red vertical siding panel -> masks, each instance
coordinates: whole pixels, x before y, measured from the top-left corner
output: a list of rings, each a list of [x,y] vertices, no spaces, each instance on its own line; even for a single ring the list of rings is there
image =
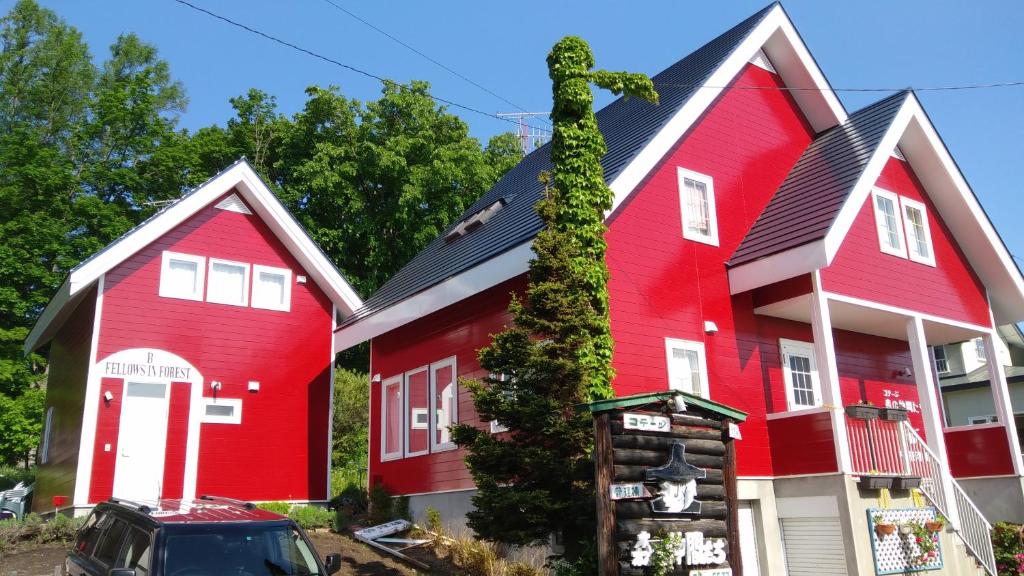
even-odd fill
[[[823,287],[828,291],[983,326],[991,326],[985,288],[975,273],[908,163],[890,157],[877,182],[877,187],[924,203],[927,209],[936,267],[881,252],[873,210],[871,196],[865,201],[831,265],[822,271]]]
[[[811,414],[771,420],[767,425],[772,438],[771,451],[775,475],[780,476],[835,472],[839,469],[836,462],[831,421],[828,413],[821,412]]]
[[[100,388],[97,392],[100,396],[94,446],[92,473],[89,494],[89,502],[96,503],[112,497],[119,431],[121,408],[123,400],[123,379],[102,378]],[[107,390],[112,394],[112,400],[108,402],[102,398]],[[110,444],[110,451],[105,450],[105,444]]]
[[[977,429],[950,431],[944,432],[951,472],[955,478],[968,477],[1010,475],[1014,474],[1013,462],[1010,457],[1011,452],[1005,429],[1001,427],[992,427]]]
[[[164,471],[162,486],[162,498],[181,498],[183,494],[189,411],[190,405],[191,383],[175,382],[170,387],[170,393]]]

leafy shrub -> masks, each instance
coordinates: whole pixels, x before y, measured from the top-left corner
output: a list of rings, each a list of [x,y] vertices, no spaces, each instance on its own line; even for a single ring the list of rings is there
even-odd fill
[[[282,515],[288,515],[292,507],[291,503],[276,501],[265,502],[257,504],[257,508],[261,509]]]
[[[440,533],[442,530],[442,525],[440,512],[435,508],[429,506],[425,509],[426,521],[426,530],[433,533]]]
[[[1003,522],[997,522],[992,529],[992,542],[999,576],[1017,576],[1024,573],[1024,526]]]
[[[0,521],[0,553],[12,550],[20,542],[27,539],[29,537],[40,533],[43,522],[42,518],[38,514],[30,513],[23,520],[13,519]]]
[[[315,506],[297,506],[288,513],[288,517],[292,519],[304,529],[328,528],[333,524],[334,515],[327,509]]]
[[[58,513],[54,518],[41,525],[37,537],[37,541],[41,543],[58,543],[66,545],[74,541],[77,532],[84,522],[85,517],[73,518]]]
[[[411,520],[410,505],[410,500],[408,496],[398,496],[393,498],[392,507],[393,515],[397,518]]]
[[[383,484],[376,484],[369,490],[369,520],[371,525],[375,525],[383,523],[393,519],[393,501],[390,493]]]

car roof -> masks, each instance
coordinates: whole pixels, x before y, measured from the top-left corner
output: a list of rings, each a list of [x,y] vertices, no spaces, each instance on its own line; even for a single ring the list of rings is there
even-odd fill
[[[194,500],[187,499],[128,500],[117,498],[112,498],[100,506],[124,511],[143,516],[158,524],[210,523],[269,522],[287,520],[285,516],[255,507],[252,503],[223,498],[209,497],[202,497]]]

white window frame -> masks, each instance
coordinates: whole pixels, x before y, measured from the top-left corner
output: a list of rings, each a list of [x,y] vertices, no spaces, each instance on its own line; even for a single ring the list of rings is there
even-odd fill
[[[242,414],[242,399],[238,398],[225,398],[203,397],[202,402],[201,423],[231,424],[241,424]],[[232,416],[211,415],[207,414],[207,407],[211,405],[225,405],[232,406],[234,409]]]
[[[242,302],[232,301],[223,301],[215,298],[211,298],[211,291],[208,285],[206,302],[244,307],[248,307],[249,303],[249,299],[251,272],[251,265],[248,263],[210,257],[208,267],[208,277],[212,283],[214,276],[212,271],[215,264],[220,264],[240,267],[244,268]]]
[[[988,356],[986,346],[983,338],[973,338],[973,344],[975,348],[975,356],[978,362],[987,363],[988,361]]]
[[[436,442],[438,408],[436,404],[437,381],[435,377],[437,369],[451,366],[453,393],[451,411],[451,424],[458,424],[458,403],[459,399],[458,386],[458,375],[455,355],[440,361],[430,364],[429,371],[429,398],[430,414],[434,415],[430,423],[430,452],[439,452],[453,450],[458,446],[453,442]]]
[[[45,418],[44,429],[42,439],[42,445],[40,449],[40,464],[46,464],[49,459],[49,450],[51,441],[54,406],[48,406],[45,413]]]
[[[905,230],[906,246],[909,259],[916,262],[934,267],[936,266],[935,255],[927,209],[924,203],[900,195],[900,208],[903,226]],[[922,256],[916,252],[916,243],[911,244],[910,233],[913,228],[913,224],[910,220],[907,214],[907,207],[919,211],[921,215],[921,219],[927,247],[929,253],[927,257]]]
[[[872,207],[875,221],[876,233],[878,238],[880,250],[885,253],[907,259],[907,247],[903,227],[902,209],[899,196],[892,192],[879,188],[873,188],[871,197]],[[892,202],[894,213],[896,230],[899,246],[895,248],[888,243],[888,231],[883,228],[884,216],[878,206],[877,197],[884,198]]]
[[[719,246],[717,218],[713,180],[711,176],[695,172],[681,167],[677,167],[677,182],[680,205],[681,218],[683,237],[690,240],[714,246]],[[705,235],[690,231],[687,224],[688,216],[685,181],[687,178],[705,185],[707,194],[709,225],[709,233]]]
[[[675,372],[673,353],[673,349],[681,349],[695,352],[698,359],[698,364],[700,387],[698,394],[701,397],[710,399],[709,379],[705,348],[704,343],[673,338],[665,338],[665,348],[666,354],[668,385],[668,390],[674,390],[672,384],[678,375]]]
[[[823,402],[820,377],[815,356],[813,343],[787,339],[779,339],[779,349],[787,401],[787,407],[789,411],[804,410],[822,406]],[[806,356],[810,361],[811,383],[815,401],[813,406],[801,404],[796,404],[793,384],[792,371],[788,360],[790,355]]]
[[[431,428],[429,424],[429,419],[431,398],[430,396],[432,388],[431,383],[431,376],[428,364],[418,368],[405,372],[403,376],[402,393],[403,394],[402,403],[403,410],[402,415],[402,423],[403,451],[404,457],[413,457],[430,453],[430,441]],[[428,372],[427,377],[427,387],[428,401],[426,409],[428,416],[428,425],[426,428],[428,436],[428,444],[420,451],[413,452],[409,451],[410,444],[409,439],[411,430],[421,430],[424,428],[413,428],[413,422],[407,418],[410,412],[409,400],[411,396],[409,389],[410,377],[423,372]]]
[[[206,257],[163,250],[158,295],[163,297],[197,301],[202,301],[204,296],[206,264]],[[187,294],[172,285],[170,266],[172,260],[194,263],[196,267],[196,287],[191,294]]]
[[[280,268],[256,264],[252,264],[252,270],[251,307],[256,308],[288,312],[290,309],[292,276],[292,270],[285,268]],[[259,279],[261,273],[265,273],[283,276],[284,280],[283,293],[283,302],[271,302],[257,289],[260,285]]]
[[[380,390],[381,404],[381,411],[380,409],[381,421],[380,426],[381,436],[380,441],[381,445],[380,449],[381,461],[388,461],[402,458],[404,451],[404,418],[405,402],[404,379],[402,374],[388,378],[382,381]],[[398,441],[399,445],[396,451],[392,452],[387,452],[387,435],[388,415],[387,392],[388,386],[398,386],[403,413],[399,413],[399,427],[403,432],[398,435]]]
[[[948,356],[944,345],[933,346],[933,356],[935,364],[935,369],[938,374],[946,374],[950,372]],[[945,367],[944,370],[939,367],[940,359]],[[942,358],[939,358],[937,352],[941,350],[942,352]]]

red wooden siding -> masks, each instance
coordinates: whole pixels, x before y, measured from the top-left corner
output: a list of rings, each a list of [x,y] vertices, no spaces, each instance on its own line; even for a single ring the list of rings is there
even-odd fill
[[[964,430],[945,431],[945,439],[950,468],[954,477],[969,477],[1007,475],[1014,475],[1014,469],[1007,435],[1004,427],[989,427]]]
[[[197,491],[253,500],[314,500],[327,498],[332,303],[313,282],[297,283],[295,276],[307,274],[259,217],[214,208],[215,201],[181,224],[107,273],[98,355],[100,359],[120,350],[143,347],[162,349],[178,355],[196,367],[204,377],[203,396],[211,396],[210,381],[222,381],[221,398],[242,398],[242,424],[201,424]],[[276,311],[159,297],[158,290],[163,250],[291,269],[292,275],[290,312]],[[108,497],[114,470],[102,464],[103,453],[96,451],[91,502]],[[99,428],[116,432],[115,415],[101,406]],[[178,434],[177,403],[173,400],[169,434]],[[247,392],[249,380],[261,382],[259,392]],[[180,458],[175,449],[168,450],[168,457]]]
[[[97,425],[94,444],[92,474],[89,489],[89,502],[98,502],[109,499],[112,495],[117,454],[121,408],[123,400],[123,379],[102,378],[99,394],[109,391],[113,399],[108,402],[101,398],[98,407]],[[110,444],[110,450],[105,449],[106,444]]]
[[[371,370],[383,380],[455,355],[458,378],[480,378],[486,375],[477,362],[477,351],[491,342],[491,335],[502,330],[509,320],[507,309],[510,293],[524,288],[524,279],[520,277],[501,284],[454,305],[441,310],[374,339],[371,344]],[[393,493],[404,494],[473,488],[473,483],[464,463],[465,451],[458,449],[381,462],[380,458],[381,442],[381,384],[373,383],[370,390],[370,479],[380,479]],[[460,422],[472,422],[486,427],[488,423],[479,423],[470,394],[460,385],[457,391],[458,418]]]
[[[183,498],[184,481],[190,402],[191,384],[186,382],[176,382],[171,384],[168,415],[168,424],[164,470],[161,494],[164,498]]]
[[[825,412],[819,412],[772,420],[768,421],[768,430],[772,437],[771,454],[775,474],[779,476],[833,472],[838,470],[834,445],[832,427],[829,414]]]
[[[908,163],[890,157],[877,182],[878,187],[924,203],[927,211],[936,266],[930,266],[881,252],[873,210],[871,195],[865,202],[831,265],[822,271],[823,287],[828,291],[983,326],[991,326],[985,289],[925,192]]]
[[[54,407],[47,463],[39,465],[33,506],[36,511],[48,509],[53,495],[66,496],[69,503],[73,500],[81,441],[82,421],[89,366],[91,362],[90,356],[97,290],[93,288],[83,295],[82,300],[69,318],[57,333],[50,345],[46,406]]]

